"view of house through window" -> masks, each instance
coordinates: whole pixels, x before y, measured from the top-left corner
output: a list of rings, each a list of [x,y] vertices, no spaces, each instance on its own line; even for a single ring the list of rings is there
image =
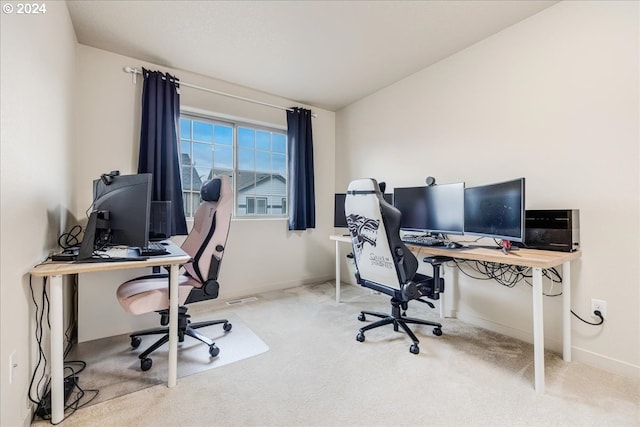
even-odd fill
[[[183,114],[180,119],[180,161],[185,211],[186,217],[192,217],[200,202],[199,192],[203,182],[215,175],[226,175],[230,177],[235,196],[235,216],[261,215],[266,216],[286,216],[287,180],[286,172],[287,164],[287,137],[285,131]]]

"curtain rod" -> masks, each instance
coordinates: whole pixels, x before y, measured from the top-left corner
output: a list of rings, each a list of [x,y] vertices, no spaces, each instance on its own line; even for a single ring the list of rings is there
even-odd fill
[[[283,110],[288,111],[295,111],[291,108],[281,106],[260,101],[223,92],[190,84],[180,81],[178,83],[182,86],[188,87],[199,90],[220,95],[265,106],[269,107]],[[136,68],[128,67],[128,66],[123,68],[123,72],[130,73],[133,75],[133,83],[136,84],[136,75],[142,75],[142,71],[141,71]],[[312,117],[316,118],[318,114],[311,112]]]

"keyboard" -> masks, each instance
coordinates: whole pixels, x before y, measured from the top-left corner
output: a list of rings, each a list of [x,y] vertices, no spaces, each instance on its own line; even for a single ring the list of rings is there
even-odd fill
[[[402,241],[407,244],[422,246],[440,246],[444,245],[444,240],[432,236],[414,235],[405,235],[402,237]]]
[[[111,246],[95,252],[101,258],[129,258],[129,246]]]
[[[139,252],[140,256],[156,256],[169,254],[169,252],[166,248],[166,246],[159,242],[149,242],[146,247],[139,248]]]

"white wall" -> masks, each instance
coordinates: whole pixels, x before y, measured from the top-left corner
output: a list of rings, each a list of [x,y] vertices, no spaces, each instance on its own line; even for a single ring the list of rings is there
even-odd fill
[[[639,163],[639,2],[562,2],[336,113],[336,191],[343,191],[350,180],[370,176],[387,182],[388,188],[423,184],[426,176],[435,176],[440,183],[464,181],[470,186],[526,176],[527,209],[580,208],[582,259],[572,264],[572,310],[588,318],[591,297],[607,301],[607,321],[603,327],[588,326],[573,318],[572,327],[574,359],[637,376],[640,370],[640,295],[638,262],[640,258]],[[531,291],[526,284],[509,290],[493,282],[469,280],[460,274],[460,293],[452,303],[460,319],[531,341]],[[560,298],[545,298],[545,338],[550,349],[561,350]]]
[[[73,176],[74,153],[72,147],[74,136],[74,82],[76,75],[76,40],[65,2],[47,2],[46,14],[34,15],[1,14],[1,165],[0,180],[2,213],[0,217],[1,250],[0,261],[1,371],[2,372],[0,426],[30,425],[30,415],[27,394],[30,376],[35,365],[36,347],[34,337],[34,308],[30,295],[28,270],[47,256],[50,250],[55,249],[57,236],[66,227],[73,200],[70,187]],[[14,350],[19,367],[14,369],[13,382],[9,384],[9,357]],[[38,300],[42,289],[41,280],[35,278],[34,287]],[[44,344],[49,342],[46,334]]]
[[[232,222],[220,275],[221,288],[218,302],[270,290],[330,279],[333,275],[333,247],[328,237],[332,232],[333,214],[335,113],[310,106],[317,116],[313,121],[317,228],[303,232],[288,232],[286,220],[237,219]],[[160,67],[136,59],[115,54],[79,44],[78,111],[78,167],[76,191],[79,197],[75,212],[81,218],[91,202],[91,182],[103,172],[118,169],[123,173],[134,173],[137,169],[142,78],[138,77],[136,86],[132,84],[132,76],[123,72],[123,66],[167,70],[187,83],[284,106],[296,106],[298,103],[188,72]],[[157,324],[157,316],[135,318],[124,315],[115,298],[115,289],[123,281],[91,277],[92,287],[79,286],[80,309],[102,303],[101,316],[80,313],[80,341],[129,331],[138,327]],[[181,106],[286,128],[286,113],[282,111],[189,88],[181,87]],[[216,302],[203,302],[197,304],[213,304]],[[113,321],[103,322],[111,317]]]

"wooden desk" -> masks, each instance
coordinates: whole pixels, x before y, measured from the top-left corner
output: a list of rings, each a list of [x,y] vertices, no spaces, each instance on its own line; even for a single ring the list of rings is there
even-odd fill
[[[569,252],[564,252],[524,249],[514,250],[505,255],[500,249],[484,248],[447,249],[443,247],[432,247],[408,246],[413,251],[420,251],[420,254],[433,255],[443,255],[465,260],[483,261],[532,268],[533,316],[534,360],[534,386],[537,393],[544,393],[545,384],[544,369],[544,343],[543,292],[542,285],[543,277],[542,270],[562,265],[563,290],[562,295],[563,349],[563,359],[566,363],[571,361],[571,314],[570,310],[571,294],[571,285],[570,262],[581,257],[581,251]]]
[[[177,370],[177,354],[178,274],[179,266],[189,261],[191,257],[172,242],[167,248],[171,254],[164,256],[151,257],[143,261],[112,262],[92,263],[58,263],[48,262],[37,266],[30,270],[30,274],[37,277],[48,277],[50,289],[50,321],[51,327],[50,350],[51,374],[51,422],[55,424],[61,422],[64,418],[64,328],[63,315],[64,311],[63,288],[63,276],[81,273],[139,268],[144,267],[169,266],[169,302],[169,342],[168,365],[168,387],[176,386]]]
[[[537,393],[544,393],[545,382],[544,373],[544,338],[543,297],[542,282],[543,278],[542,269],[548,269],[562,265],[563,290],[562,295],[563,349],[563,359],[566,363],[571,361],[571,285],[570,262],[581,257],[581,251],[570,252],[562,252],[526,249],[515,250],[505,254],[500,250],[480,247],[459,249],[449,249],[442,247],[428,247],[408,245],[409,249],[423,256],[448,256],[456,259],[491,262],[532,268],[534,360],[534,386]],[[330,240],[336,240],[336,298],[339,303],[339,265],[340,259],[338,246],[340,242],[350,242],[350,238],[346,236],[330,236]]]

